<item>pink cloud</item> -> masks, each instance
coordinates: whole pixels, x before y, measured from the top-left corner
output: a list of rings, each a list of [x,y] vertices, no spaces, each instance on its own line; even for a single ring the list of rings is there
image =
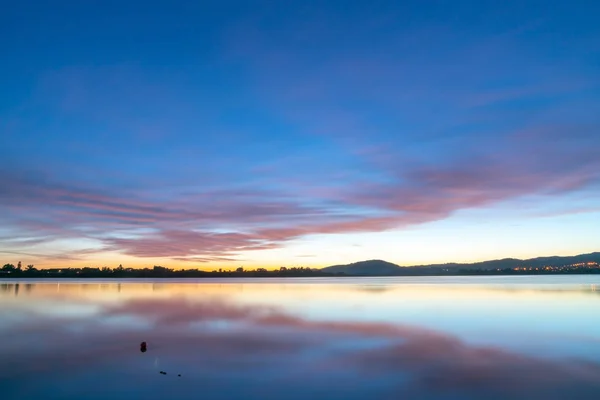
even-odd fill
[[[366,181],[362,178],[346,181],[336,190],[314,190],[316,186],[306,182],[306,194],[300,186],[293,192],[284,190],[215,190],[156,198],[152,194],[110,195],[97,188],[60,184],[45,176],[3,170],[4,184],[0,189],[0,202],[10,213],[3,218],[27,232],[22,238],[24,246],[10,250],[27,251],[26,240],[41,240],[45,237],[52,238],[86,237],[97,240],[109,250],[140,257],[167,257],[182,261],[235,261],[243,252],[277,248],[296,238],[306,235],[381,231],[443,219],[459,210],[482,207],[527,195],[551,196],[583,189],[600,182],[600,163],[594,146],[597,136],[589,135],[599,127],[592,126],[549,126],[517,131],[488,143],[480,149],[478,140],[467,144],[459,155],[442,153],[438,161],[425,155],[411,154],[406,158],[401,151],[395,157],[393,147],[373,147],[359,156],[366,162],[376,160],[371,166],[381,179]],[[122,235],[128,228],[147,227],[144,233]]]

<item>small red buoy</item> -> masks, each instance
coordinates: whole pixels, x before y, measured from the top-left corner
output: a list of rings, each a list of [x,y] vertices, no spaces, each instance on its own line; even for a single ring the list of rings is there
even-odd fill
[[[146,352],[147,350],[147,346],[146,342],[142,342],[140,346],[140,351],[142,352]]]

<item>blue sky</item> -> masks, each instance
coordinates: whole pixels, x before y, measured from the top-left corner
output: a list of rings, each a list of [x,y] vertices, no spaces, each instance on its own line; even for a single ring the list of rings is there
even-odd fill
[[[598,251],[600,232],[600,37],[597,2],[378,1],[192,2],[20,2],[7,5],[0,18],[3,61],[0,65],[0,206],[0,251],[6,262],[19,259],[39,266],[106,265],[195,267],[307,265],[318,266],[380,257],[403,265]]]

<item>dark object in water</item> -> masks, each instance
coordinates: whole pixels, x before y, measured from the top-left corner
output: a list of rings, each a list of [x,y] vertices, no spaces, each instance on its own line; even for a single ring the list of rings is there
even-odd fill
[[[147,350],[147,345],[145,341],[141,343],[140,347],[140,351],[142,352],[146,352]]]
[[[178,374],[178,377],[181,377],[181,374]]]
[[[160,371],[160,374],[166,375],[167,373],[164,371]]]

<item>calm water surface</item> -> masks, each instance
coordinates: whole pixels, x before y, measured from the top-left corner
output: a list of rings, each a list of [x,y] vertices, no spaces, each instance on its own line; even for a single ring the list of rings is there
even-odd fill
[[[0,399],[332,399],[600,399],[600,276],[574,276],[299,279],[147,280],[60,280],[0,281]],[[149,344],[146,353],[139,351],[142,340]]]

